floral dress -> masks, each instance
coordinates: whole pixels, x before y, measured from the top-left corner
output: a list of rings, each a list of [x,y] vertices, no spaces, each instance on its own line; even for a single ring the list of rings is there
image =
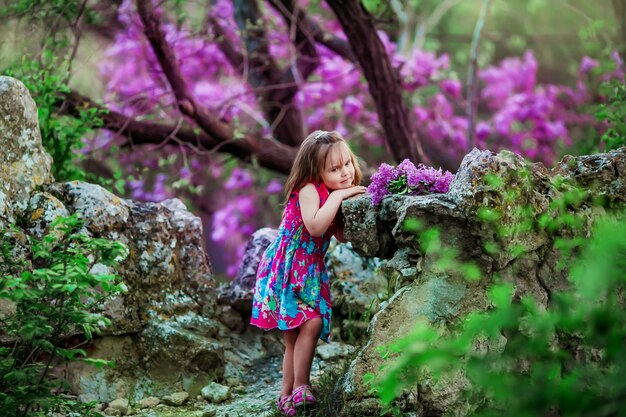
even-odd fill
[[[297,328],[307,320],[318,317],[322,318],[323,326],[320,339],[329,342],[330,331],[331,305],[329,279],[324,260],[331,236],[336,232],[334,221],[321,237],[313,237],[303,224],[299,201],[299,190],[290,196],[282,219],[277,238],[267,248],[262,257],[258,268],[252,308],[251,324],[267,330],[275,328],[286,330]],[[330,193],[322,182],[313,183],[320,197],[320,207],[325,203]]]

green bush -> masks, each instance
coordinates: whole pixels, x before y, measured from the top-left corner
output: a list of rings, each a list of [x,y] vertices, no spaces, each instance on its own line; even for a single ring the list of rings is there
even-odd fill
[[[626,415],[626,356],[623,351],[626,335],[626,239],[626,222],[607,217],[597,221],[590,239],[582,239],[572,232],[568,239],[554,235],[563,233],[563,228],[578,229],[582,226],[575,215],[566,211],[572,203],[572,193],[566,193],[563,203],[554,201],[554,206],[563,205],[562,215],[540,217],[539,222],[544,230],[552,230],[555,245],[562,253],[563,267],[569,271],[571,291],[551,294],[550,307],[546,310],[528,295],[517,302],[513,301],[514,288],[509,284],[496,282],[489,291],[492,308],[483,312],[474,312],[465,317],[450,334],[445,334],[427,323],[420,323],[410,335],[380,350],[385,357],[393,358],[384,368],[382,377],[367,376],[384,402],[391,403],[401,391],[425,380],[445,382],[451,376],[465,375],[470,385],[463,393],[468,404],[468,414],[475,416],[542,416],[551,415],[574,416],[611,416]],[[580,193],[575,193],[574,201],[580,203]]]
[[[608,103],[600,105],[596,115],[598,120],[606,122],[608,127],[601,140],[607,150],[616,149],[626,145],[626,87],[625,83],[614,80],[611,82],[607,82],[601,86],[601,93],[606,94]]]
[[[110,320],[101,314],[103,303],[115,295],[126,291],[125,285],[105,267],[112,267],[127,256],[127,248],[120,243],[87,236],[82,230],[83,222],[75,215],[66,218],[59,218],[52,225],[48,234],[39,240],[28,237],[28,245],[19,242],[20,232],[14,229],[2,232],[0,243],[0,300],[4,306],[0,316],[1,329],[0,360],[0,415],[13,416],[41,416],[53,411],[62,412],[74,411],[87,416],[89,407],[70,400],[65,395],[66,383],[50,374],[53,366],[61,361],[83,361],[99,367],[112,364],[106,361],[87,358],[86,350],[74,345],[77,335],[89,339],[102,328],[110,324]],[[31,251],[25,259],[20,259],[20,251]]]
[[[78,163],[82,157],[80,150],[84,147],[83,138],[92,133],[94,129],[102,126],[102,121],[96,109],[82,109],[78,115],[69,115],[62,112],[65,96],[70,90],[64,77],[68,63],[60,62],[51,52],[44,52],[41,59],[22,59],[4,70],[5,74],[18,79],[23,82],[28,89],[37,106],[39,123],[44,148],[53,157],[52,172],[57,181],[86,180],[88,175]]]

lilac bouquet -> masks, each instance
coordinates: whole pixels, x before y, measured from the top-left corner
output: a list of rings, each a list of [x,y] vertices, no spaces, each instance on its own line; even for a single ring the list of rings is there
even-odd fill
[[[437,170],[419,163],[417,167],[408,159],[405,159],[395,168],[385,163],[381,164],[377,173],[372,176],[372,181],[367,190],[372,197],[372,203],[378,206],[386,195],[394,194],[420,195],[434,193],[445,193],[449,190],[449,186],[454,176],[448,171],[442,172],[441,168]]]

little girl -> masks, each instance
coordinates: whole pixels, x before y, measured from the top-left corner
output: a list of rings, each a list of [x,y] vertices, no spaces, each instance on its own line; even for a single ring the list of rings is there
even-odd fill
[[[343,200],[365,192],[366,188],[360,185],[361,173],[355,157],[340,134],[336,132],[315,131],[304,140],[297,155],[286,185],[287,200],[277,238],[265,251],[259,264],[253,302],[251,324],[267,330],[277,327],[284,332],[285,351],[283,361],[283,381],[278,403],[279,410],[286,416],[295,416],[296,408],[306,403],[311,404],[316,401],[311,391],[309,379],[317,338],[329,343],[331,311],[329,279],[324,260],[331,236],[335,236],[343,242],[343,223],[337,220],[339,209]]]

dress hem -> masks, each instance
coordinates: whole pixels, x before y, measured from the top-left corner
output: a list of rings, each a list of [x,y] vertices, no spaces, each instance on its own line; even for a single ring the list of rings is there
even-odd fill
[[[281,331],[293,330],[296,329],[302,325],[306,320],[302,322],[301,321],[300,325],[285,329],[282,329],[278,326],[270,327],[272,328],[263,327],[257,324],[250,322],[250,325],[254,326],[262,330],[267,331],[277,329]],[[327,343],[330,343],[330,337],[326,338],[322,338],[320,335],[319,339]],[[320,315],[319,318],[323,318]]]

